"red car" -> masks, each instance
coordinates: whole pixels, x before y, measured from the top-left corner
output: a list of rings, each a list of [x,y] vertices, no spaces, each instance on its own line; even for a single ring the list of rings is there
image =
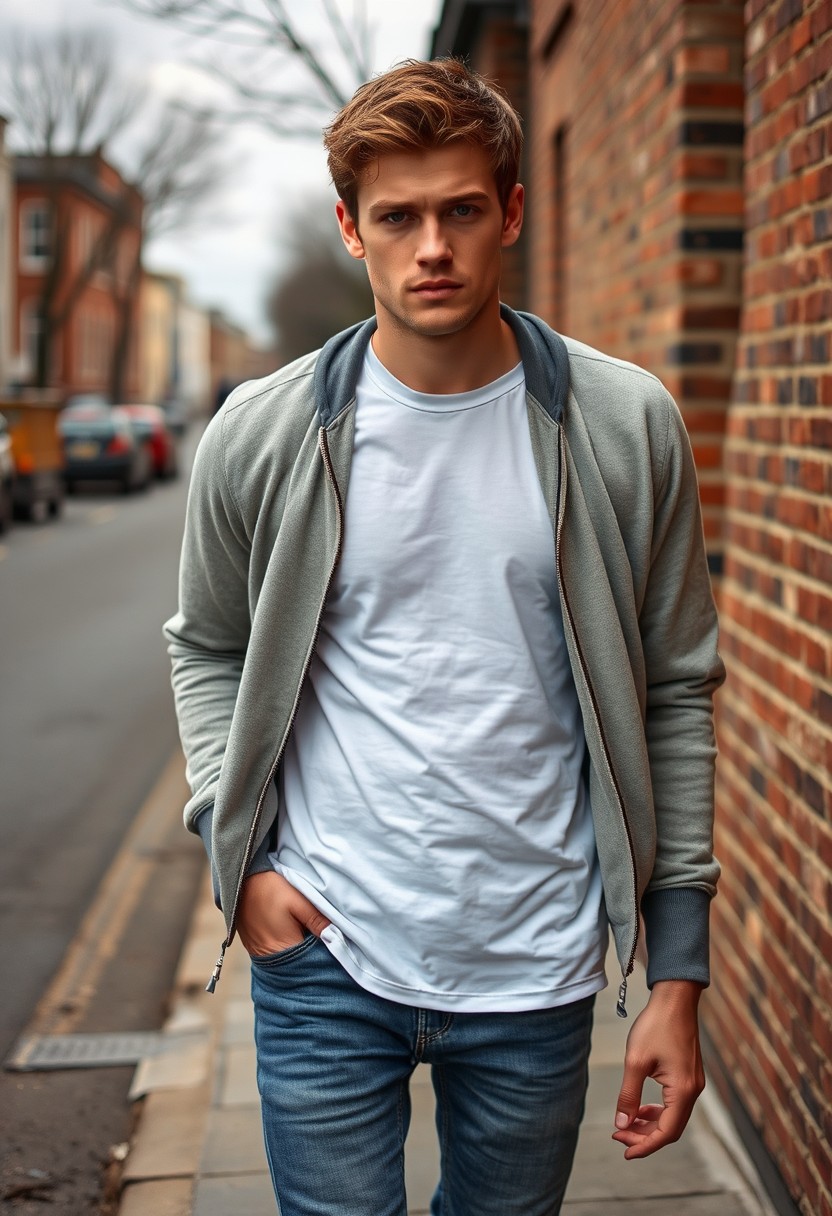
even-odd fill
[[[139,438],[149,443],[152,455],[154,473],[157,478],[164,479],[175,478],[179,473],[177,443],[162,409],[154,405],[146,404],[127,404],[119,407],[121,411],[129,416],[133,429]]]

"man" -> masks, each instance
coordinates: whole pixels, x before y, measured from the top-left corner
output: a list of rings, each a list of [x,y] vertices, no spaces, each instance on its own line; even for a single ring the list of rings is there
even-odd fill
[[[613,1134],[629,1159],[646,1156],[679,1137],[703,1084],[696,1006],[707,977],[707,920],[718,871],[712,853],[713,760],[712,696],[722,677],[690,446],[674,403],[656,378],[499,305],[501,251],[518,240],[523,216],[519,119],[501,94],[459,62],[407,63],[362,87],[325,134],[345,247],[366,264],[377,315],[269,378],[238,388],[206,431],[195,462],[182,561],[180,611],[166,627],[192,795],[185,820],[207,843],[230,941],[237,932],[250,956],[266,1149],[282,1216],[403,1216],[402,1145],[409,1117],[408,1078],[419,1060],[432,1064],[443,1172],[431,1211],[459,1216],[550,1216],[560,1210],[583,1110],[593,1002],[602,987],[608,922],[622,967],[620,1013],[644,918],[651,998],[631,1029]],[[646,1075],[663,1084],[663,1106],[640,1104]]]

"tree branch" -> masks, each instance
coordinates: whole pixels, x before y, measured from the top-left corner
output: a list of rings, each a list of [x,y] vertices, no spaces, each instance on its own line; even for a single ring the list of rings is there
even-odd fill
[[[221,68],[200,56],[194,62],[199,69],[224,82],[238,103],[237,117],[253,118],[270,131],[294,137],[319,136],[321,127],[335,109],[341,109],[354,89],[370,75],[370,40],[363,1],[356,0],[352,17],[348,20],[336,0],[319,0],[318,18],[323,17],[330,47],[318,46],[307,25],[301,26],[301,14],[306,21],[315,16],[312,4],[291,6],[284,0],[242,0],[236,5],[226,0],[116,0],[124,7],[143,16],[168,22],[206,44],[222,39],[224,58]],[[259,83],[259,79],[280,80],[290,62],[295,62],[305,75],[309,87],[288,94],[285,85],[277,89]],[[244,48],[257,53],[255,58],[229,63],[228,46]],[[316,122],[311,122],[312,97],[320,93]],[[279,106],[281,113],[276,117],[273,107]],[[297,110],[305,112],[297,120]]]

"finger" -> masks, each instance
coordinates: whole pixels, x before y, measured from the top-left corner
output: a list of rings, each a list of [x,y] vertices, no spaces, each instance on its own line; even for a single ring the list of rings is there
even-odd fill
[[[649,1072],[649,1066],[628,1053],[625,1059],[624,1075],[616,1104],[615,1125],[618,1130],[623,1130],[629,1126],[638,1113],[641,1103],[643,1084]]]
[[[290,909],[291,915],[303,926],[319,938],[324,929],[332,922],[325,916],[304,896],[299,892],[295,890]]]
[[[642,1105],[638,1110],[627,1129],[613,1133],[615,1138],[625,1142],[624,1138],[630,1137],[632,1132],[637,1131],[643,1134],[646,1131],[658,1126],[659,1118],[665,1107],[659,1105]],[[626,1143],[631,1143],[630,1139],[626,1139]]]
[[[679,1139],[687,1123],[692,1106],[686,1109],[680,1105],[662,1107],[657,1120],[649,1119],[644,1130],[635,1125],[620,1134],[627,1138],[620,1140],[627,1145],[624,1157],[628,1160],[646,1157]]]
[[[308,928],[315,936],[319,937],[323,931],[331,922],[317,909],[310,905],[310,910],[303,922],[306,928]]]

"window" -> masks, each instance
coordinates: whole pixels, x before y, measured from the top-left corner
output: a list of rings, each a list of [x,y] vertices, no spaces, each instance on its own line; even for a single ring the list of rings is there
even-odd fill
[[[37,376],[39,347],[47,338],[45,319],[43,309],[39,300],[29,300],[20,309],[20,341],[19,354],[20,378],[23,383],[34,383]],[[54,384],[60,380],[64,351],[62,333],[53,331],[49,337],[47,384]]]
[[[42,200],[35,200],[23,204],[21,212],[21,262],[24,267],[42,269],[50,257],[52,252],[52,230],[51,209],[48,203]]]

